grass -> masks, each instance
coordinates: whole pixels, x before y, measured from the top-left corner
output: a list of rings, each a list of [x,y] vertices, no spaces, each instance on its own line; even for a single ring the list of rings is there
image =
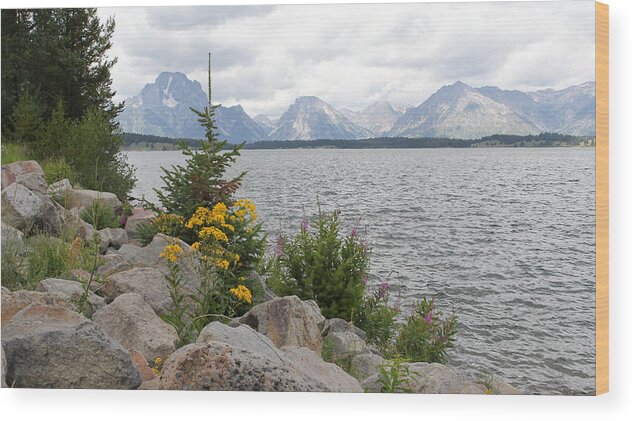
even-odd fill
[[[1,161],[2,165],[11,163],[30,159],[28,149],[25,145],[21,144],[13,143],[8,143],[4,142],[1,147]]]
[[[86,222],[92,225],[95,229],[100,230],[106,228],[120,228],[121,226],[119,219],[114,210],[109,206],[102,204],[99,200],[95,200],[90,206],[81,212],[80,217]]]

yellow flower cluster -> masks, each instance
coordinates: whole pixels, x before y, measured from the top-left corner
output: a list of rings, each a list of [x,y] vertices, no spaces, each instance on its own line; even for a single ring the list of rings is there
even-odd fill
[[[184,224],[184,218],[180,216],[173,214],[162,214],[153,219],[153,223],[157,228],[159,232],[168,233],[172,232],[175,228]]]
[[[179,257],[183,255],[183,251],[179,244],[170,244],[165,247],[163,251],[160,255],[160,257],[166,259],[168,262],[173,263],[177,261]]]
[[[235,211],[235,216],[242,222],[244,221],[247,214],[253,222],[257,217],[256,208],[254,204],[251,200],[245,199],[240,199],[233,204],[239,209]]]
[[[228,210],[224,203],[220,202],[215,205],[213,209],[203,207],[199,207],[185,225],[186,228],[193,228],[198,226],[213,225],[218,225],[231,231],[235,231],[235,227],[226,223],[227,212]]]
[[[158,377],[160,377],[161,373],[162,365],[163,365],[162,360],[160,357],[156,357],[153,362],[153,367],[152,365],[151,371]]]
[[[199,233],[199,238],[203,240],[208,239],[212,237],[216,239],[217,241],[221,241],[228,242],[228,238],[226,234],[221,230],[215,227],[211,226],[206,226],[201,229]]]
[[[246,302],[246,303],[251,304],[252,302],[252,296],[251,292],[246,286],[242,285],[238,285],[238,286],[229,290],[231,294],[235,296],[238,300]]]

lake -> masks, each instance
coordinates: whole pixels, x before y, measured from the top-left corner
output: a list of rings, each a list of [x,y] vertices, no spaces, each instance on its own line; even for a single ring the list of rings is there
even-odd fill
[[[271,242],[278,233],[297,233],[302,217],[316,214],[318,201],[324,210],[341,209],[344,230],[360,227],[371,247],[371,286],[387,279],[394,301],[399,300],[406,313],[418,297],[434,297],[442,310],[455,311],[459,321],[456,345],[449,353],[449,363],[476,380],[492,375],[501,376],[526,393],[549,394],[594,394],[595,374],[595,150],[588,148],[492,148],[488,149],[394,149],[350,150],[327,149],[245,150],[230,172],[249,171],[237,196],[253,199]],[[160,167],[185,162],[179,152],[127,152],[130,161],[137,169],[138,184],[132,195],[155,200],[152,188],[162,186]]]

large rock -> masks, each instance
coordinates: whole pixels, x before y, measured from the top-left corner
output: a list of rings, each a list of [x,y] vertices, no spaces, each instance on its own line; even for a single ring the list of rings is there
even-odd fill
[[[336,364],[325,362],[312,351],[308,348],[302,347],[285,346],[281,348],[287,358],[306,375],[319,382],[323,385],[323,391],[330,392],[342,392],[346,393],[355,392],[364,392],[357,380],[338,366]]]
[[[454,370],[444,365],[437,363],[432,363],[419,362],[415,363],[404,363],[404,366],[408,368],[410,374],[410,378],[406,380],[404,387],[410,390],[414,393],[429,394],[486,394],[486,388],[484,385],[475,383],[465,379]],[[381,388],[380,374],[375,374],[361,383],[364,389],[369,392],[379,392]]]
[[[153,219],[157,216],[155,212],[150,210],[142,209],[144,208],[134,207],[132,215],[127,217],[126,222],[125,229],[130,237],[134,237],[135,234],[140,225],[145,224],[151,223]]]
[[[119,296],[126,293],[135,293],[141,295],[144,301],[149,304],[154,311],[158,314],[164,314],[171,306],[171,302],[170,290],[165,278],[165,274],[156,268],[150,267],[140,267],[118,272],[111,275],[106,279],[103,289],[103,295],[109,303]]]
[[[129,354],[132,360],[135,364],[139,370],[141,377],[142,384],[138,389],[142,389],[143,383],[149,382],[157,379],[157,377],[150,367],[146,358],[143,354],[136,350],[130,350]]]
[[[71,189],[66,191],[64,195],[65,199],[65,207],[68,209],[76,208],[83,209],[90,207],[95,202],[99,202],[104,206],[108,206],[115,210],[121,209],[123,205],[122,204],[115,194],[108,192],[102,192],[91,190]]]
[[[64,211],[64,231],[67,237],[74,238],[78,236],[86,242],[90,244],[95,240],[95,236],[99,235],[97,230],[89,223],[83,220],[80,215],[81,211],[77,208]]]
[[[270,338],[277,347],[288,346],[297,346],[310,348],[320,356],[322,347],[321,325],[325,319],[321,314],[317,304],[313,301],[302,301],[295,295],[271,300],[256,306],[238,320],[239,322],[250,326],[255,330]]]
[[[326,336],[330,333],[341,332],[352,332],[360,338],[365,341],[366,339],[366,333],[362,330],[350,322],[339,318],[334,318],[325,320],[322,330],[322,336]]]
[[[98,231],[100,238],[100,253],[105,253],[109,246],[118,249],[122,246],[128,243],[128,237],[127,233],[124,229],[120,228],[106,228]]]
[[[236,348],[221,342],[203,342],[188,345],[178,350],[166,361],[161,373],[160,382],[160,388],[170,390],[262,391],[324,391],[324,385],[298,370],[296,366],[283,359],[272,358],[264,354]]]
[[[75,310],[76,306],[69,300],[68,296],[58,293],[51,293],[36,291],[20,290],[12,292],[3,287],[1,297],[1,305],[0,326],[9,322],[15,314],[32,304],[50,305]]]
[[[20,161],[9,164],[2,165],[1,176],[3,189],[14,183],[22,185],[30,190],[37,191],[41,193],[46,193],[47,189],[44,172],[38,162],[31,160],[29,161]]]
[[[364,340],[351,331],[331,331],[328,335],[324,337],[324,347],[327,347],[331,362],[350,359],[359,354],[373,353]]]
[[[37,291],[48,293],[58,293],[67,297],[68,301],[75,304],[77,308],[82,297],[84,294],[84,287],[80,282],[69,280],[53,278],[48,278],[39,282],[36,288]],[[84,306],[83,314],[87,317],[89,317],[97,310],[105,306],[105,299],[88,290],[86,297],[87,302]]]
[[[158,357],[164,360],[174,352],[179,342],[179,337],[174,327],[164,322],[144,300],[141,295],[133,293],[127,293],[119,296],[111,303],[93,314],[93,321],[98,325],[111,337],[117,340],[128,351],[136,350],[140,352],[151,362]]]
[[[64,308],[34,304],[15,314],[10,322],[2,326],[2,345],[6,353],[7,365],[6,381],[15,387],[38,388],[91,388],[114,389],[136,389],[141,383],[139,370],[126,351],[115,341],[109,337],[93,322],[79,314]]]
[[[385,359],[379,355],[371,353],[365,353],[361,354],[358,354],[352,357],[350,361],[350,373],[361,382],[368,378],[379,373],[381,366],[385,363]]]
[[[72,185],[68,179],[64,179],[59,181],[58,181],[49,185],[46,191],[47,194],[53,196],[60,198],[63,202],[66,192],[72,189]]]
[[[62,227],[62,217],[59,207],[47,196],[29,189],[23,185],[17,183],[13,183],[2,190],[1,196],[2,218],[5,223],[25,232],[31,230],[34,226],[43,231],[55,234],[59,233]]]

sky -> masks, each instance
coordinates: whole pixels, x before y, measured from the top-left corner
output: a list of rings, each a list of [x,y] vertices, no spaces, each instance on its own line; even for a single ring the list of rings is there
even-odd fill
[[[459,80],[473,86],[497,86],[503,89],[535,90],[549,88],[559,89],[594,79],[594,0],[533,2],[284,5],[99,8],[100,18],[114,17],[116,26],[110,55],[119,59],[112,72],[117,102],[135,96],[162,71],[181,72],[207,86],[207,52],[212,52],[212,101],[227,106],[241,104],[250,116],[261,114],[277,119],[298,96],[314,95],[336,107],[357,110],[383,99],[398,105],[418,106],[439,88]]]

